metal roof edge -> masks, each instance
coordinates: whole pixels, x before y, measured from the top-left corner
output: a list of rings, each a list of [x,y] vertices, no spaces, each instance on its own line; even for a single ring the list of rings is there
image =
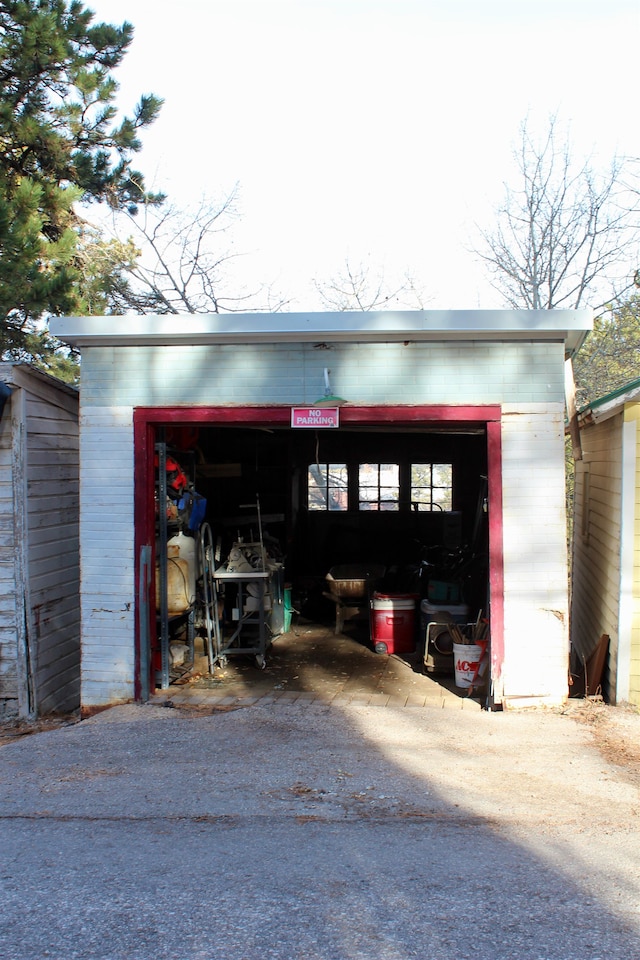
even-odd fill
[[[89,317],[73,316],[50,318],[50,332],[60,340],[76,346],[126,346],[187,344],[191,345],[278,342],[358,342],[468,340],[562,340],[570,352],[577,348],[593,325],[593,312],[589,310],[461,310],[433,311],[336,312],[155,315],[137,315]]]

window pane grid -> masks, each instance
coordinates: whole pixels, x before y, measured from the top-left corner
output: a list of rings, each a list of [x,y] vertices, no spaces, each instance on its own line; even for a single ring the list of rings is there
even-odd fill
[[[356,467],[352,464],[353,480],[357,468],[358,496],[358,509],[362,511],[400,511],[401,505],[400,465],[396,463],[361,463]],[[406,479],[410,481],[410,505],[412,510],[450,512],[453,508],[453,468],[451,463],[419,463],[410,465],[410,472]],[[309,511],[349,511],[349,466],[345,463],[315,463],[308,466],[308,494],[307,503]],[[402,499],[405,510],[407,506],[407,489],[405,485]]]
[[[308,468],[308,509],[315,511],[346,511],[348,507],[348,471],[346,463],[325,463],[323,464],[311,464]]]
[[[397,511],[399,507],[400,488],[399,483],[399,465],[394,463],[364,463],[359,465],[359,510]]]
[[[435,510],[446,511],[452,511],[452,465],[441,463],[421,463],[411,465],[411,501],[414,509],[429,511]]]

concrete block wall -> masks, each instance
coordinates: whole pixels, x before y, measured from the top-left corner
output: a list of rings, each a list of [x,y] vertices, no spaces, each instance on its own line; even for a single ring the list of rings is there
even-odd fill
[[[482,342],[331,344],[255,344],[224,346],[120,347],[94,347],[83,352],[82,406],[158,406],[240,404],[310,404],[325,395],[324,369],[330,370],[331,393],[357,404],[416,404],[447,403],[460,404],[564,402],[563,346],[559,343],[533,342],[500,343]]]
[[[96,406],[85,408],[80,420],[81,556],[81,613],[82,633],[81,694],[82,704],[96,706],[132,699],[134,695],[134,635],[135,631],[133,461],[133,411],[131,407]]]
[[[355,404],[502,404],[505,412],[503,425],[505,573],[505,649],[504,692],[515,698],[530,692],[555,700],[566,683],[567,621],[567,569],[564,500],[563,394],[564,388],[563,345],[559,342],[457,342],[427,343],[368,343],[89,348],[84,351],[81,429],[81,484],[82,632],[83,638],[82,701],[85,708],[131,699],[134,694],[133,426],[133,409],[137,406],[309,404],[324,396],[324,369],[330,370],[331,392]]]

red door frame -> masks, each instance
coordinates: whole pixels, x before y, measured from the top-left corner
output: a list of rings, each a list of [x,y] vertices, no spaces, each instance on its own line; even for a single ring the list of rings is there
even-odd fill
[[[500,677],[504,651],[504,603],[501,421],[500,405],[349,406],[340,408],[341,425],[393,426],[442,423],[486,425],[487,434],[489,550],[489,566],[491,638],[491,675],[494,682]],[[271,426],[290,427],[291,406],[183,407],[139,407],[134,410],[134,518],[135,596],[138,597],[139,565],[137,561],[142,546],[150,545],[154,555],[155,536],[154,498],[150,494],[154,486],[154,447],[156,426],[162,424],[216,425],[258,427]],[[139,618],[135,617],[135,697],[140,700],[140,643]]]

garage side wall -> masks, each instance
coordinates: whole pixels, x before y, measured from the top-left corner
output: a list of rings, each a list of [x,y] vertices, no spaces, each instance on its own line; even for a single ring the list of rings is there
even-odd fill
[[[547,628],[547,662],[556,672],[546,687],[554,696],[558,688],[559,666],[566,659],[566,539],[564,526],[563,451],[560,426],[564,400],[563,344],[559,342],[456,342],[424,343],[241,344],[230,346],[128,347],[90,347],[84,351],[81,431],[82,671],[82,704],[87,708],[134,698],[134,620],[133,411],[136,406],[312,404],[325,393],[324,369],[329,371],[332,393],[355,405],[504,404],[509,410],[509,427],[504,429],[505,484],[526,484],[526,500],[509,491],[504,513],[505,537],[511,545],[510,563],[505,568],[505,596],[510,596],[509,622],[505,632],[505,655],[514,694],[528,685],[514,682],[520,664],[510,645],[522,646],[522,624],[530,620]],[[553,521],[546,524],[545,559],[551,563],[552,577],[542,577],[542,559],[535,561],[541,538],[531,517],[546,518],[550,502]],[[533,482],[531,464],[540,456],[542,482]],[[535,563],[534,595],[529,591],[526,570]],[[527,439],[524,446],[519,437],[522,429]]]
[[[604,679],[609,699],[615,695],[615,666],[619,636],[619,607],[622,482],[622,413],[594,425],[582,429],[582,461],[576,461],[572,577],[572,614],[571,639],[576,663],[580,664],[593,653],[602,634],[610,636],[609,661]]]
[[[630,504],[625,507],[632,515],[630,542],[628,546],[628,582],[624,579],[620,590],[626,590],[626,598],[620,602],[622,609],[624,603],[624,614],[628,655],[628,673],[621,694],[633,704],[640,706],[640,404],[634,403],[625,409],[625,429],[629,438],[633,443],[633,450],[629,458],[632,462],[630,470],[630,484],[633,490],[629,492]],[[621,609],[621,620],[624,615]],[[620,659],[624,656],[621,650]]]

